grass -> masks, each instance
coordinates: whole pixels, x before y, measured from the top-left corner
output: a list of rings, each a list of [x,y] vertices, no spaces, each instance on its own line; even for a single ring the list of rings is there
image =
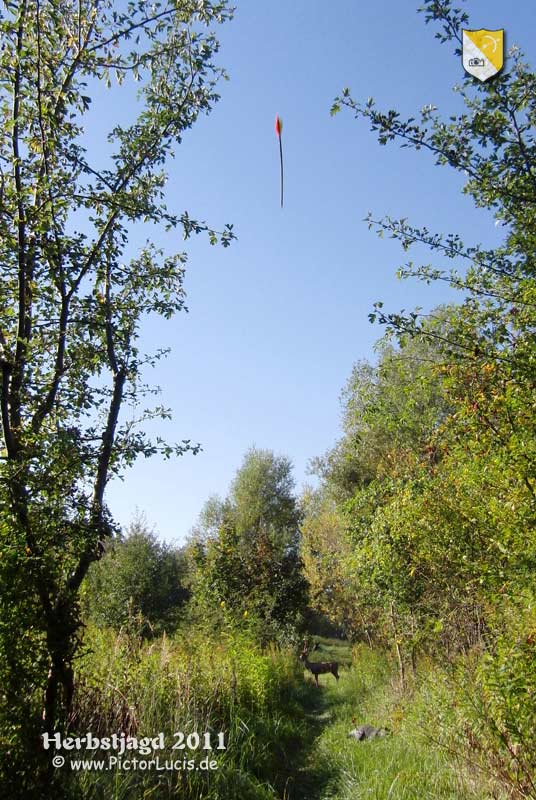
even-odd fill
[[[445,753],[426,738],[423,714],[434,714],[434,709],[424,707],[417,691],[411,699],[402,695],[391,680],[392,669],[385,655],[363,648],[355,649],[353,669],[342,669],[339,684],[330,676],[321,676],[321,688],[311,710],[321,727],[309,752],[305,773],[314,776],[318,771],[324,778],[316,791],[310,789],[301,796],[310,800],[435,800],[482,800],[492,797],[487,787],[464,769],[462,765],[451,762]],[[384,738],[360,742],[348,737],[349,730],[364,723],[391,728],[392,734]],[[342,664],[349,661],[349,648],[339,643],[322,641],[315,654],[318,660],[338,658]]]
[[[183,800],[274,800],[282,796],[303,750],[303,743],[309,735],[299,700],[304,687],[298,662],[293,653],[273,650],[264,653],[249,640],[238,634],[230,634],[217,642],[193,634],[187,639],[170,640],[165,637],[146,643],[131,636],[95,629],[88,632],[88,651],[79,668],[73,727],[80,732],[90,731],[99,737],[120,731],[133,736],[154,736],[163,731],[167,749],[158,753],[162,761],[184,756],[198,760],[207,753],[171,750],[175,731],[211,733],[214,739],[219,731],[224,731],[227,747],[225,751],[212,750],[210,754],[219,764],[213,772],[199,770],[166,772],[105,770],[99,773],[84,770],[73,777],[72,796],[86,800],[138,800],[142,798],[179,798]]]
[[[353,648],[338,640],[316,637],[314,660],[337,660],[340,665],[340,682],[331,675],[320,675],[320,689],[315,686],[311,673],[303,672],[296,653],[274,649],[263,653],[250,641],[234,634],[214,643],[201,637],[172,641],[165,638],[148,643],[108,631],[92,631],[89,650],[79,669],[75,727],[101,735],[115,731],[150,736],[164,730],[168,742],[174,731],[225,731],[229,747],[223,752],[212,752],[219,768],[210,774],[199,771],[158,774],[151,772],[82,772],[73,777],[72,796],[86,800],[138,800],[147,798],[191,800],[427,800],[483,800],[494,796],[459,764],[455,764],[423,733],[434,712],[433,695],[417,689],[410,695],[400,693],[392,680],[392,666],[385,654],[362,647]],[[361,743],[347,736],[352,727],[366,723],[391,729],[391,736]]]

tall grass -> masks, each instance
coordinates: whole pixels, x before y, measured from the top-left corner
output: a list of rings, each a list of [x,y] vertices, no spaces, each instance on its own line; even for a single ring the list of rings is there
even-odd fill
[[[315,659],[340,661],[340,682],[331,675],[321,675],[319,690],[303,670],[295,652],[276,649],[262,651],[244,634],[230,631],[216,641],[190,631],[172,640],[164,636],[149,643],[134,635],[90,628],[87,632],[85,653],[78,666],[76,693],[71,730],[103,737],[114,732],[139,737],[163,734],[168,747],[157,753],[161,762],[186,758],[198,764],[208,751],[172,750],[174,732],[211,734],[213,747],[207,754],[216,764],[215,770],[177,769],[170,771],[112,769],[99,772],[84,770],[68,775],[71,795],[78,800],[143,800],[147,798],[191,800],[422,800],[499,800],[507,796],[485,771],[472,768],[460,743],[459,719],[450,700],[451,688],[436,668],[423,666],[419,682],[403,694],[398,687],[395,668],[385,653],[348,645],[335,640],[320,639]],[[365,723],[391,729],[386,738],[359,742],[347,735],[352,728]],[[226,750],[216,750],[218,732],[224,732]]]
[[[303,709],[297,701],[303,686],[301,670],[294,654],[273,649],[263,653],[245,636],[231,632],[218,643],[190,633],[188,638],[173,640],[163,637],[149,644],[134,636],[105,630],[89,629],[86,636],[86,652],[79,665],[76,695],[71,727],[82,734],[90,730],[96,737],[110,735],[114,732],[139,737],[163,734],[167,747],[158,753],[161,762],[184,757],[199,762],[208,751],[171,750],[175,733],[210,732],[215,749],[218,733],[224,732],[226,750],[208,750],[209,758],[217,762],[217,768],[207,771],[199,769],[166,771],[117,770],[97,772],[83,770],[72,777],[72,796],[98,800],[136,800],[153,797],[159,798],[263,800],[283,796],[304,738],[307,734]]]
[[[394,678],[395,671],[385,654],[358,646],[354,651],[353,668],[349,671],[342,671],[339,686],[326,681],[322,694],[321,707],[330,711],[329,722],[317,740],[310,760],[331,764],[331,777],[322,794],[322,800],[390,800],[479,800],[502,796],[480,773],[472,773],[465,762],[454,757],[445,746],[440,746],[430,734],[434,727],[434,715],[440,713],[441,705],[428,704],[432,698],[426,688],[427,680],[408,693],[401,693]],[[349,730],[364,723],[390,728],[390,733],[384,738],[358,742],[348,736]]]

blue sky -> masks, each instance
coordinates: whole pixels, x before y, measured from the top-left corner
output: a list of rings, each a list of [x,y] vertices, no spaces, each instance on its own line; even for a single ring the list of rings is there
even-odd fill
[[[294,463],[297,491],[306,480],[307,461],[330,448],[339,434],[340,412],[339,395],[356,359],[373,358],[373,344],[382,332],[366,318],[378,298],[393,309],[433,306],[449,298],[443,287],[397,281],[395,271],[407,258],[394,241],[378,239],[362,221],[367,213],[398,215],[437,231],[457,231],[469,242],[497,243],[499,234],[489,213],[476,209],[461,193],[462,179],[451,170],[435,167],[431,156],[394,146],[380,147],[365,123],[344,112],[331,119],[329,112],[334,97],[347,85],[356,99],[374,96],[379,106],[398,109],[409,116],[432,102],[446,115],[460,109],[451,87],[462,78],[462,68],[450,45],[440,45],[417,10],[418,0],[375,0],[374,4],[348,0],[238,0],[235,19],[220,29],[220,62],[231,78],[220,85],[221,102],[186,135],[169,169],[168,206],[219,226],[232,221],[239,240],[226,250],[210,247],[204,239],[175,242],[159,233],[156,240],[168,248],[189,251],[186,284],[189,313],[177,315],[171,322],[152,320],[145,325],[142,341],[147,350],[169,345],[173,353],[147,377],[162,387],[162,402],[173,409],[173,420],[152,428],[169,440],[188,438],[203,445],[202,453],[170,461],[140,460],[124,477],[108,486],[108,501],[116,520],[126,525],[138,507],[164,540],[183,542],[205,501],[213,492],[224,496],[245,451],[253,444],[288,455]],[[536,61],[534,2],[528,0],[509,5],[495,0],[469,0],[470,28],[506,28],[507,45],[519,44],[532,64]],[[284,120],[285,207],[279,208],[279,156],[273,121],[277,112]],[[130,108],[125,100],[113,110],[127,119]]]

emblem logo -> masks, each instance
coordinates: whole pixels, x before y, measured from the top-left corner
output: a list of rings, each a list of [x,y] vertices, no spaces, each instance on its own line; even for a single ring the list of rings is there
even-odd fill
[[[462,29],[462,61],[465,71],[482,82],[486,81],[500,72],[504,64],[504,29],[496,30],[470,30]]]

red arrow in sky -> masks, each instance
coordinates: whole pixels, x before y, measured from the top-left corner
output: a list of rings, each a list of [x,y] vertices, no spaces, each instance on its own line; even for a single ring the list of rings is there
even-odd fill
[[[281,137],[283,124],[281,118],[276,114],[275,126],[275,130],[279,140],[280,162],[280,195],[281,209],[283,206],[283,189],[284,185],[283,180],[283,164],[282,143],[282,139]]]

